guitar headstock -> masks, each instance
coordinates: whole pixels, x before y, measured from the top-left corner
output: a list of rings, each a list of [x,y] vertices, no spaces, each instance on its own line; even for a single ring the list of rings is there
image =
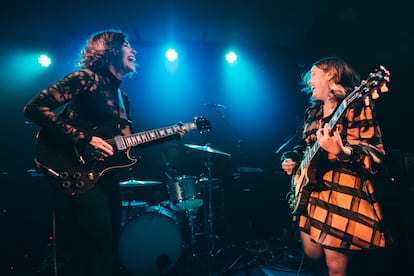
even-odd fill
[[[197,129],[200,133],[204,133],[212,130],[212,126],[210,121],[208,119],[201,116],[197,116],[199,117],[195,117],[195,123],[197,127]]]
[[[370,98],[375,99],[379,98],[380,94],[387,93],[388,89],[387,84],[389,83],[390,79],[390,72],[382,65],[374,71],[370,73],[368,78],[365,80],[363,80],[358,88],[359,92],[364,96],[370,96]]]

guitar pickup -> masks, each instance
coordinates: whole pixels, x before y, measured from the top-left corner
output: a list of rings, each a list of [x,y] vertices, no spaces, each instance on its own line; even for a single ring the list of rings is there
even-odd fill
[[[125,150],[127,147],[124,140],[122,136],[116,136],[114,137],[115,143],[116,145],[118,150]]]

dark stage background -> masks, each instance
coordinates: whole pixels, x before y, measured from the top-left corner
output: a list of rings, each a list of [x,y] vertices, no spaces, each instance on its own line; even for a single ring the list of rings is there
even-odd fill
[[[226,248],[252,241],[270,240],[296,237],[285,198],[291,180],[281,172],[278,161],[280,154],[275,151],[296,133],[308,98],[299,92],[300,75],[310,63],[324,56],[339,55],[346,59],[360,71],[363,78],[380,64],[391,70],[390,92],[376,101],[378,117],[382,125],[385,146],[390,155],[386,162],[386,168],[379,178],[378,190],[388,222],[397,242],[397,248],[376,258],[388,268],[397,263],[403,268],[413,251],[412,228],[414,160],[412,141],[414,137],[410,130],[414,116],[412,88],[410,84],[412,65],[404,62],[371,57],[368,49],[358,51],[353,48],[328,48],[288,49],[266,46],[241,46],[242,56],[249,60],[231,79],[225,79],[226,70],[218,59],[227,47],[218,43],[183,43],[184,56],[179,69],[174,75],[165,71],[159,44],[132,40],[131,44],[138,50],[138,62],[141,66],[136,75],[124,81],[122,87],[130,95],[133,119],[137,132],[172,125],[180,121],[191,122],[194,116],[204,116],[212,122],[213,130],[205,135],[192,131],[179,140],[134,150],[140,160],[137,165],[122,174],[122,180],[134,179],[161,181],[162,185],[143,188],[136,194],[136,198],[154,204],[168,199],[166,169],[166,161],[171,164],[181,176],[194,176],[198,179],[209,175],[206,166],[208,153],[186,147],[185,144],[208,145],[231,155],[212,154],[211,176],[221,181],[214,186],[213,199],[215,230],[219,239],[216,245]],[[32,275],[50,253],[52,227],[51,192],[43,176],[37,174],[34,167],[36,126],[25,120],[22,115],[23,105],[41,89],[73,70],[81,41],[27,39],[23,40],[7,40],[1,42],[0,58],[6,58],[20,49],[30,47],[37,49],[45,47],[55,54],[55,63],[50,70],[34,74],[27,63],[20,63],[15,67],[2,68],[0,76],[0,121],[2,152],[0,162],[0,274]],[[203,231],[204,216],[203,209],[207,203],[207,195],[205,191],[199,196],[205,200],[197,216],[198,230]],[[204,103],[218,103],[227,107],[217,110]]]

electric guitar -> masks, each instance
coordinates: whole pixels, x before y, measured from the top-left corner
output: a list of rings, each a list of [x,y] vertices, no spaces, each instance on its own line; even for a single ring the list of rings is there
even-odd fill
[[[320,149],[320,145],[317,140],[312,147],[307,147],[302,160],[295,171],[291,181],[291,188],[286,197],[291,213],[295,215],[301,214],[305,212],[311,190],[309,183],[315,183],[316,180],[311,178],[314,174],[313,168],[309,169],[312,163]],[[374,99],[378,98],[380,93],[384,93],[388,92],[387,84],[389,81],[390,72],[381,65],[380,68],[370,73],[368,78],[362,81],[360,85],[354,88],[354,90],[341,102],[328,124],[330,129],[333,129],[350,104],[357,100],[368,99]]]
[[[102,175],[110,170],[131,167],[137,163],[139,159],[130,156],[130,151],[132,147],[148,144],[154,142],[165,140],[177,134],[182,130],[188,131],[196,128],[201,134],[212,129],[210,122],[206,119],[202,117],[196,117],[193,123],[179,123],[175,125],[128,135],[120,135],[119,125],[119,121],[110,121],[98,126],[84,129],[80,128],[86,133],[90,135],[102,137],[107,142],[112,145],[114,152],[112,156],[105,158],[95,158],[80,150],[72,143],[63,141],[61,137],[45,129],[41,129],[37,134],[36,141],[36,146],[37,156],[35,161],[38,168],[41,168],[49,177],[51,184],[60,187],[63,192],[71,195],[75,195],[83,193],[91,189]],[[113,134],[108,138],[108,133]]]

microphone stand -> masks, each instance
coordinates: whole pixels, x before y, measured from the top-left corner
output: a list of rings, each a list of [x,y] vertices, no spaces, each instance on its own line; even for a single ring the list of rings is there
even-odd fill
[[[300,131],[298,130],[300,129],[296,130],[295,134],[291,136],[288,140],[277,149],[275,153],[277,154],[288,145],[290,144],[290,143],[299,133]]]
[[[212,189],[213,191],[212,182],[212,172],[211,174],[212,169],[211,169],[213,164],[212,159],[212,154],[207,154],[207,160],[205,163],[208,173],[208,187],[209,191],[208,193],[209,197],[208,204],[208,226],[209,228],[208,233],[209,237],[208,242],[208,271],[210,272],[214,262],[213,263],[215,244],[215,238],[213,221],[212,198]]]
[[[230,130],[231,135],[236,142],[237,148],[237,152],[239,156],[238,165],[239,166],[241,166],[240,158],[242,150],[242,146],[243,140],[241,139],[237,136],[235,131],[230,124],[228,120],[223,114],[224,113],[220,110],[224,108],[227,109],[227,117],[229,117],[229,113],[227,107],[226,107],[223,105],[214,105],[213,108],[229,130]]]
[[[213,188],[211,174],[211,167],[208,167],[212,165],[212,154],[208,154],[208,160],[206,163],[209,165],[207,166],[208,172],[209,202],[208,209],[209,231],[208,250],[209,254],[208,259],[208,272],[213,265],[214,257],[220,253],[224,248],[219,249],[216,253],[214,253],[215,243],[215,236],[213,226],[212,198],[212,192]],[[230,124],[228,119],[224,116],[222,108],[226,108],[227,110],[227,116],[229,119],[229,110],[225,106],[221,105],[214,105],[213,108],[217,113],[219,118],[223,121],[225,125],[230,131],[232,138],[236,141],[237,163],[237,176],[233,172],[233,178],[238,179],[240,175],[239,169],[242,164],[242,149],[243,139],[239,138],[232,126]],[[236,263],[241,259],[243,255],[240,255],[234,263],[229,266],[224,268],[225,272],[231,271],[232,267]],[[222,190],[222,196],[223,198],[221,206],[223,212],[225,208],[225,198]],[[226,248],[230,248],[232,247],[225,244],[224,247]]]

